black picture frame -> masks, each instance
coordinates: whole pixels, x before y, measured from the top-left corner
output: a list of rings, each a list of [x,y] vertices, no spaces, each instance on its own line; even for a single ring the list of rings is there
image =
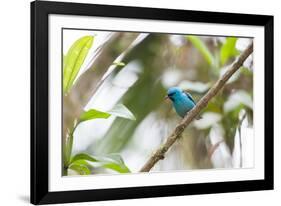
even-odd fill
[[[273,172],[273,64],[273,16],[242,14],[210,12],[179,10],[117,6],[100,5],[73,3],[35,1],[31,3],[31,169],[31,203],[36,204],[64,203],[71,202],[125,199],[155,197],[218,193],[274,189]],[[264,147],[265,153],[265,165],[264,170],[265,178],[262,180],[240,181],[176,185],[154,186],[126,188],[104,189],[73,191],[49,192],[48,187],[48,133],[49,124],[48,113],[49,109],[48,82],[48,14],[82,15],[87,16],[116,17],[123,18],[146,19],[177,21],[202,22],[209,23],[249,25],[263,26],[265,29],[265,63],[264,67],[265,71],[265,118],[264,122],[265,126],[265,143]]]

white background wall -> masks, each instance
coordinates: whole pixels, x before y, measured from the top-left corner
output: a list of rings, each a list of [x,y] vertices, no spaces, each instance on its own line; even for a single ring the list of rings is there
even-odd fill
[[[0,12],[0,22],[1,26],[0,37],[0,155],[0,205],[27,205],[29,201],[29,145],[30,141],[29,136],[29,107],[30,71],[29,67],[30,51],[29,46],[30,42],[29,5],[29,0],[19,0],[7,1],[1,1]],[[136,0],[132,1],[128,0],[84,0],[83,2],[101,3],[135,6],[157,7],[168,8],[196,10],[204,10],[228,12],[262,14],[270,14],[275,16],[275,81],[275,178],[275,191],[266,191],[222,194],[204,195],[177,197],[157,198],[100,202],[96,203],[86,203],[68,204],[72,205],[120,205],[124,206],[139,205],[216,205],[225,205],[229,206],[236,205],[267,205],[265,204],[277,205],[281,200],[281,168],[280,164],[281,150],[281,142],[280,138],[281,130],[280,124],[281,120],[281,92],[280,94],[281,83],[280,79],[281,75],[281,62],[279,57],[281,53],[281,32],[280,28],[281,18],[280,8],[277,0],[255,1],[236,0],[232,1],[218,0],[207,1],[199,0],[192,1],[176,0]]]

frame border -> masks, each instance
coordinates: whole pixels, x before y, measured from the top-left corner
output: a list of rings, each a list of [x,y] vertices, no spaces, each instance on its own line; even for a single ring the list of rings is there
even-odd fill
[[[33,1],[31,4],[31,55],[30,59],[31,63],[31,102],[30,106],[31,114],[31,153],[30,158],[31,164],[30,171],[30,199],[31,203],[36,204],[66,203],[70,202],[93,201],[140,198],[172,196],[203,194],[263,190],[268,190],[273,189],[274,185],[273,132],[273,71],[273,16],[264,15],[241,14],[201,11],[195,11],[151,8],[87,4],[39,1]],[[164,20],[173,21],[185,21],[211,23],[236,24],[247,25],[264,26],[265,30],[265,121],[265,169],[265,180],[232,181],[228,182],[207,183],[176,185],[154,186],[126,188],[103,189],[72,191],[48,192],[48,131],[49,125],[48,110],[49,99],[48,94],[49,90],[48,67],[48,14],[76,15],[144,19]]]

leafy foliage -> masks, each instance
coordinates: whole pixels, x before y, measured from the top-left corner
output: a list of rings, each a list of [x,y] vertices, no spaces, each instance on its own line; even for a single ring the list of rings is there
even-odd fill
[[[69,165],[68,169],[70,169],[76,171],[78,174],[83,175],[87,175],[91,174],[91,171],[90,170],[86,164],[84,164],[81,162],[77,162],[79,161],[75,162]]]
[[[124,119],[136,120],[135,116],[134,116],[130,110],[126,108],[123,104],[116,104],[112,109],[107,112],[103,112],[95,109],[91,109],[83,113],[80,117],[80,122],[90,120],[99,118],[103,118],[106,119],[112,115],[119,117],[126,118]]]
[[[213,56],[206,45],[204,43],[198,36],[194,36],[190,35],[186,37],[188,38],[187,39],[192,42],[192,43],[199,51],[208,63],[209,65],[213,65],[215,61]]]
[[[108,111],[109,114],[119,117],[126,118],[124,119],[136,120],[136,119],[132,112],[128,109],[122,104],[117,104],[115,107]]]
[[[124,62],[113,62],[113,66],[114,65],[122,67],[126,65]]]
[[[237,38],[235,37],[227,37],[225,42],[222,46],[220,52],[220,61],[223,66],[229,59],[229,58],[237,56],[239,53],[235,46],[237,41]]]
[[[68,91],[72,86],[75,79],[87,55],[89,50],[93,44],[94,38],[93,36],[85,36],[81,38],[74,42],[70,49],[68,50],[67,54],[63,59],[63,89],[64,93],[68,92]]]
[[[92,156],[89,155],[85,153],[80,153],[78,154],[77,154],[71,158],[71,163],[75,162],[79,160],[84,160],[93,162],[97,162],[98,160]]]
[[[79,153],[72,157],[71,162],[69,168],[70,169],[77,171],[79,174],[83,175],[87,175],[91,174],[90,167],[94,168],[102,168],[109,169],[115,171],[119,173],[130,173],[129,169],[125,164],[122,158],[119,154],[111,154],[104,156],[94,156],[84,153]],[[95,166],[91,165],[91,163],[95,163]]]
[[[105,112],[99,111],[95,109],[91,109],[85,112],[80,116],[80,121],[82,121],[80,122],[85,121],[98,118],[102,118],[106,119],[111,116],[110,114]]]
[[[66,164],[68,168],[77,172],[81,175],[86,175],[91,174],[89,167],[88,161],[100,163],[100,167],[107,168],[115,171],[121,173],[126,173],[131,172],[125,164],[121,156],[117,154],[111,154],[106,156],[100,157],[95,157],[90,155],[86,153],[79,153],[72,157],[69,163],[67,162]],[[101,118],[106,119],[112,115],[132,120],[137,120],[134,116],[125,106],[121,104],[117,104],[114,108],[107,112],[103,112],[95,109],[91,109],[83,113],[80,117],[79,122],[76,123],[75,129],[80,122]],[[65,148],[65,152],[71,153],[72,145],[71,143],[71,148]],[[73,132],[69,135],[72,135],[71,139],[73,142]]]
[[[129,170],[122,160],[121,156],[117,158],[107,158],[107,160],[96,159],[88,154],[86,153],[82,153],[78,154],[71,158],[70,157],[72,152],[73,138],[73,134],[75,130],[80,123],[84,121],[100,118],[106,119],[112,115],[133,120],[135,120],[134,116],[123,104],[118,104],[111,110],[107,112],[103,112],[95,109],[91,109],[83,113],[80,117],[78,121],[74,123],[74,128],[68,134],[68,140],[64,146],[64,167],[75,171],[81,175],[86,175],[91,174],[89,162],[99,162],[102,166],[102,167],[111,169],[121,173],[129,172]],[[63,55],[63,91],[65,95],[68,92],[72,86],[75,79],[89,51],[92,46],[94,40],[94,36],[85,36],[80,38],[74,42],[69,50],[68,49],[67,56]],[[125,63],[121,62],[113,62],[113,66],[114,65],[121,67],[125,66]]]

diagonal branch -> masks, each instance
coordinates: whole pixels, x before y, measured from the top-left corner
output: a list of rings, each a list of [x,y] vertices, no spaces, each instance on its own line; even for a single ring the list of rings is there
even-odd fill
[[[159,160],[164,159],[165,154],[169,149],[181,135],[185,129],[200,112],[202,109],[206,107],[208,103],[220,90],[234,73],[242,66],[244,62],[253,51],[253,43],[251,43],[239,57],[233,64],[231,67],[224,75],[220,77],[210,90],[208,91],[206,95],[204,95],[196,105],[184,118],[176,127],[172,133],[167,139],[165,143],[158,148],[155,152],[148,160],[141,169],[140,172],[149,172]]]

